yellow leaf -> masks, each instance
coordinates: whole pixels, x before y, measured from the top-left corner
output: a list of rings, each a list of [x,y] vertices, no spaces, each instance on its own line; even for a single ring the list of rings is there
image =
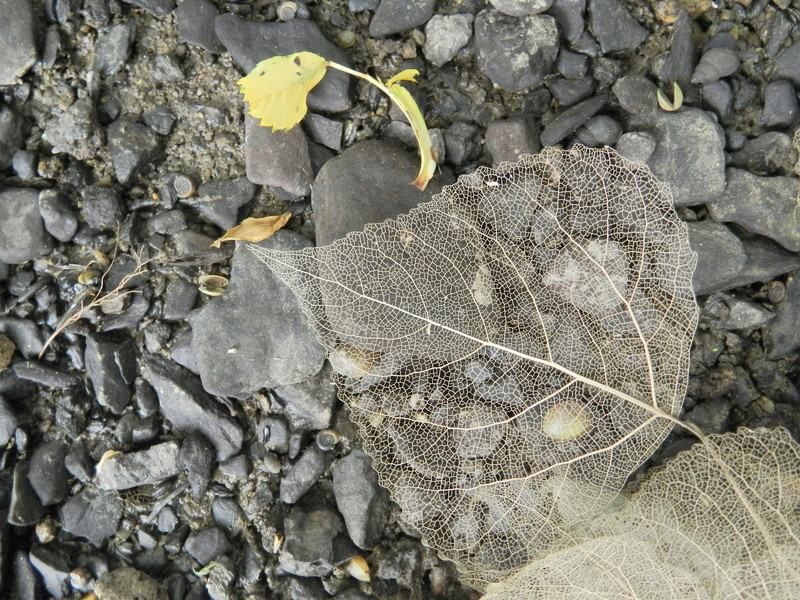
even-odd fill
[[[388,93],[408,119],[416,137],[420,152],[421,165],[417,178],[411,183],[423,191],[434,174],[436,168],[437,154],[433,149],[430,135],[419,107],[408,90],[401,86],[397,81],[414,81],[413,77],[419,73],[415,70],[410,69],[397,74],[387,82]]]
[[[290,129],[304,118],[307,111],[306,99],[309,92],[324,76],[329,62],[322,57],[310,52],[301,52],[283,56],[278,56],[259,62],[251,72],[237,82],[245,100],[249,105],[249,114],[254,117],[260,119],[260,125],[272,127],[273,131]]]
[[[416,84],[416,78],[419,74],[419,71],[416,69],[407,69],[402,71],[389,79],[386,83],[386,86],[390,88],[398,82],[401,81],[409,81]]]
[[[673,82],[673,99],[671,102],[659,88],[657,91],[657,100],[659,105],[663,110],[671,112],[678,110],[682,105],[684,96],[680,86],[675,82]]]
[[[213,247],[219,248],[222,242],[229,241],[239,240],[251,242],[259,242],[269,238],[278,230],[284,226],[291,217],[291,213],[285,213],[281,215],[258,218],[248,218],[238,225],[230,229],[221,237],[216,240],[212,243]]]

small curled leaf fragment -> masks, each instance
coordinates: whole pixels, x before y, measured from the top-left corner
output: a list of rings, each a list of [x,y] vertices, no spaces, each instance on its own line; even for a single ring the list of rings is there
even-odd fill
[[[207,296],[216,297],[222,295],[229,284],[229,280],[223,276],[215,275],[203,275],[199,277],[199,291]]]
[[[219,563],[215,561],[211,561],[200,569],[192,569],[193,573],[198,577],[202,577],[208,575],[214,567],[216,567]]]
[[[290,129],[301,121],[307,113],[307,95],[323,78],[329,64],[327,60],[316,54],[309,52],[299,52],[283,56],[278,56],[259,62],[248,75],[238,80],[240,90],[249,106],[248,114],[260,120],[260,125],[271,127],[273,131]]]
[[[673,84],[673,99],[671,102],[661,90],[657,90],[657,100],[661,109],[669,112],[673,112],[679,109],[682,105],[684,96],[679,84],[675,82]]]
[[[221,237],[214,241],[211,245],[216,248],[220,247],[222,242],[239,240],[250,242],[259,242],[269,238],[287,223],[291,217],[291,213],[284,213],[280,215],[258,218],[248,218],[238,225],[230,229]]]

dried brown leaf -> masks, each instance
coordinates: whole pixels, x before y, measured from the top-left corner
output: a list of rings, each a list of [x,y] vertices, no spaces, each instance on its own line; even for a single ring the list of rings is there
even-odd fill
[[[212,247],[219,248],[223,242],[240,240],[250,242],[259,242],[270,238],[274,233],[285,225],[291,217],[291,213],[284,213],[284,214],[259,218],[248,218],[238,225],[228,230],[224,235],[213,242]]]

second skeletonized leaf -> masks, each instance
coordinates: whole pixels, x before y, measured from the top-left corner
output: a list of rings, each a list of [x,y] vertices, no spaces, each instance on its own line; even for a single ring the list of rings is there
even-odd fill
[[[612,150],[577,147],[567,151],[550,150],[495,169],[479,169],[406,215],[367,227],[327,246],[288,253],[252,248],[298,295],[328,348],[346,399],[382,482],[403,509],[403,517],[432,546],[460,564],[468,582],[478,587],[504,578],[543,553],[573,524],[603,507],[615,496],[631,472],[651,455],[673,426],[667,417],[679,413],[686,386],[689,350],[698,313],[690,284],[695,262],[684,225],[675,214],[669,194],[644,166],[627,161]]]

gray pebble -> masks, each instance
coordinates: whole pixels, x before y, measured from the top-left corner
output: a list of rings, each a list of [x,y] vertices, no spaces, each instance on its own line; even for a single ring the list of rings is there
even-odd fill
[[[552,146],[558,143],[586,122],[600,110],[604,107],[607,101],[607,97],[602,95],[590,98],[562,112],[552,121],[546,126],[541,135],[541,142],[543,146]]]
[[[621,51],[635,51],[648,35],[647,30],[638,23],[623,4],[618,0],[589,0],[589,20],[591,29],[600,44],[603,54]]]
[[[136,350],[133,342],[129,339],[121,343],[116,339],[107,337],[97,334],[87,335],[84,359],[85,367],[94,392],[95,398],[99,404],[107,408],[116,414],[121,414],[130,402],[131,395],[130,386],[135,376]]]
[[[423,25],[433,16],[436,0],[382,0],[374,14],[369,27],[369,34],[373,37],[384,37]]]
[[[586,146],[593,147],[612,146],[617,142],[622,132],[622,125],[613,118],[606,115],[597,115],[589,120],[578,130],[577,135],[578,139]]]
[[[215,20],[219,14],[213,3],[208,0],[186,0],[177,7],[175,14],[178,28],[179,40],[195,45],[215,54],[221,54],[225,48],[218,38],[215,32]]]
[[[183,441],[178,458],[178,464],[181,469],[186,471],[192,497],[199,499],[207,489],[209,483],[216,454],[214,446],[201,434],[197,432],[191,432]]]
[[[322,577],[331,573],[335,559],[334,539],[343,529],[340,517],[331,511],[325,509],[306,511],[295,507],[284,520],[284,528],[286,539],[279,556],[279,565],[284,571],[305,577]]]
[[[423,48],[424,53],[427,59],[437,66],[440,67],[454,58],[458,51],[468,43],[472,35],[472,26],[475,16],[468,14],[443,15],[436,14],[429,20],[425,27],[425,42]]]
[[[25,459],[18,461],[14,467],[11,485],[11,490],[7,520],[10,525],[23,526],[33,525],[43,516],[45,509],[31,485],[28,478],[29,461]]]
[[[134,176],[153,160],[154,160],[161,150],[161,143],[157,134],[147,126],[127,120],[116,120],[107,127],[108,145],[108,150],[112,160],[116,177],[121,184],[126,185],[131,182]]]
[[[505,14],[516,17],[520,17],[531,14],[537,14],[548,10],[553,3],[553,0],[490,0],[491,5],[496,9]]]
[[[726,121],[730,115],[733,99],[733,91],[728,81],[718,80],[710,83],[706,83],[702,85],[702,91],[703,99],[722,121]]]
[[[722,47],[715,47],[704,52],[692,76],[692,83],[702,84],[712,82],[731,75],[737,71],[740,64],[740,59],[737,52],[728,48]]]
[[[289,446],[289,429],[284,419],[278,416],[268,416],[259,421],[258,428],[258,432],[259,440],[264,444],[266,448],[278,454],[284,454],[288,452]]]
[[[312,140],[338,152],[341,148],[343,126],[342,122],[324,117],[313,113],[308,113],[304,119],[303,123],[306,131]]]
[[[171,507],[167,506],[160,510],[157,517],[157,527],[160,532],[165,533],[173,532],[178,523],[178,518],[174,511]]]
[[[447,159],[451,164],[458,165],[462,165],[475,158],[479,150],[480,139],[478,127],[470,123],[458,121],[454,123],[443,132]]]
[[[790,81],[796,86],[800,87],[800,41],[795,41],[792,45],[782,51],[775,59],[775,68],[772,75],[772,80],[786,79]]]
[[[8,188],[0,192],[0,261],[9,264],[21,264],[33,259],[46,255],[52,250],[52,240],[45,230],[38,206],[38,190],[23,188]]]
[[[94,592],[97,597],[106,600],[129,600],[133,598],[137,600],[167,600],[168,596],[159,581],[134,568],[128,567],[123,567],[102,574],[96,582]]]
[[[547,81],[547,85],[558,105],[563,108],[571,106],[593,94],[595,87],[595,79],[589,75],[580,79],[576,80],[561,78],[555,78]]]
[[[161,105],[144,113],[142,118],[146,125],[152,129],[157,133],[163,135],[168,135],[171,131],[176,119],[175,115],[169,107],[165,105]]]
[[[158,234],[173,235],[178,232],[185,230],[188,226],[186,216],[180,208],[164,211],[156,214],[147,220],[147,230],[151,235],[156,233]]]
[[[177,57],[172,54],[158,54],[155,58],[151,69],[152,77],[157,81],[163,83],[174,83],[179,82],[185,79],[180,63]]]
[[[193,375],[172,362],[160,357],[153,356],[142,362],[142,374],[158,394],[161,413],[171,424],[174,430],[181,433],[196,431],[203,433],[215,446],[217,453],[217,460],[222,461],[238,453],[242,446],[243,433],[238,423],[223,413],[218,404],[204,392]]]
[[[510,91],[521,92],[533,87],[551,72],[558,52],[558,31],[554,18],[548,15],[532,15],[516,18],[505,15],[491,8],[487,8],[477,15],[474,23],[475,43],[478,54],[479,65],[484,74],[496,85]]]
[[[29,482],[44,506],[56,504],[62,501],[68,493],[68,476],[65,466],[65,460],[68,450],[67,445],[59,441],[50,441],[37,446],[31,457],[28,473]]]
[[[243,512],[234,498],[215,498],[212,503],[211,508],[212,515],[215,523],[224,529],[229,534],[234,535],[244,529],[245,525],[245,517]]]
[[[220,527],[210,527],[189,534],[183,546],[183,550],[204,566],[229,551],[230,547],[224,532]]]
[[[494,121],[487,126],[485,134],[485,146],[492,156],[494,166],[502,162],[516,162],[523,154],[535,154],[541,149],[537,121],[532,117],[525,115]]]
[[[197,192],[197,196],[182,199],[181,202],[193,207],[198,211],[203,218],[225,230],[229,229],[239,222],[239,214],[240,208],[250,202],[256,194],[257,187],[245,177],[240,177],[232,180],[209,181],[200,185]]]
[[[42,138],[51,144],[55,152],[66,153],[82,160],[93,158],[104,142],[103,132],[96,118],[93,102],[88,98],[83,98],[76,101],[63,113],[46,123]]]
[[[689,422],[698,426],[704,433],[709,434],[720,433],[725,431],[732,406],[727,399],[714,399],[704,401],[686,413],[684,418]]]
[[[689,239],[692,250],[697,254],[698,261],[693,278],[693,286],[696,295],[701,296],[725,289],[727,283],[735,277],[744,269],[747,258],[741,241],[724,225],[709,220],[688,223]]]
[[[351,12],[359,12],[367,10],[372,11],[376,10],[379,5],[381,0],[348,0],[348,10]]]
[[[11,164],[14,156],[19,152],[23,152],[25,142],[29,129],[29,122],[25,117],[11,107],[6,105],[0,105],[0,168],[6,168]],[[23,179],[29,179],[35,177],[35,163],[29,170],[30,172],[28,177],[23,177],[16,166],[14,168]],[[18,164],[22,162],[21,159],[16,159]]]
[[[774,360],[785,356],[797,349],[800,345],[800,272],[794,272],[787,280],[785,286],[785,297],[777,306],[774,320],[763,332],[765,345],[767,349],[769,357]]]
[[[119,226],[124,217],[125,209],[118,192],[115,188],[93,185],[82,189],[82,200],[81,217],[91,229],[98,230],[113,229]]]
[[[33,321],[8,317],[0,317],[0,332],[12,340],[21,354],[26,358],[32,358],[37,357],[43,346],[43,339],[36,324]]]
[[[332,459],[331,453],[322,451],[315,446],[309,446],[281,479],[280,486],[280,500],[287,504],[294,504],[314,485],[331,463]]]
[[[624,157],[632,161],[646,163],[649,159],[656,147],[656,140],[654,136],[646,132],[629,132],[621,135],[614,148]]]
[[[178,460],[180,447],[176,441],[169,441],[152,446],[147,449],[135,452],[116,454],[101,461],[97,466],[97,484],[100,489],[107,490],[124,490],[148,484],[152,484],[177,475],[180,471]]]
[[[736,167],[740,167],[757,175],[772,175],[778,173],[791,173],[797,160],[797,154],[790,136],[782,132],[771,131],[762,134],[752,139],[747,139],[739,150],[731,154],[728,165]]]
[[[634,115],[642,113],[649,113],[657,109],[657,89],[654,83],[642,75],[633,74],[624,76],[615,82],[612,87],[612,92],[617,99],[621,107],[627,112]]]
[[[117,531],[118,525],[122,515],[122,502],[116,494],[87,488],[81,492],[71,497],[59,510],[60,518],[64,530],[78,537],[86,537],[95,547],[100,547],[104,540],[114,535]]]
[[[339,459],[332,466],[333,489],[338,509],[344,518],[350,539],[361,549],[371,549],[381,538],[389,510],[388,496],[378,482],[377,474],[372,467],[371,460],[360,447],[354,447],[350,454]]]
[[[144,9],[154,16],[158,17],[166,15],[173,11],[175,8],[177,0],[124,0],[125,2]]]
[[[337,392],[329,364],[326,362],[318,374],[302,382],[286,386],[279,386],[273,389],[274,394],[284,403],[283,410],[295,430],[322,430],[330,426],[333,408],[337,398]]]
[[[301,127],[295,127],[287,131],[273,131],[268,127],[261,126],[258,120],[248,114],[245,118],[245,159],[247,179],[254,184],[280,188],[289,195],[299,198],[310,194],[313,176],[306,137]]]
[[[36,20],[32,2],[28,0],[0,0],[0,14],[4,15],[0,23],[0,54],[4,58],[0,63],[0,86],[14,85],[36,61],[38,55],[36,50],[35,31]]]
[[[61,242],[68,242],[74,237],[78,227],[78,221],[70,205],[67,197],[56,190],[42,190],[38,197],[39,211],[46,229],[48,233]]]
[[[1,395],[0,398],[0,446],[4,447],[11,439],[17,426],[17,418],[12,408]]]
[[[798,118],[798,106],[797,95],[791,82],[787,80],[777,80],[769,83],[764,90],[764,108],[761,117],[761,122],[765,127],[778,128],[788,127]]]
[[[23,150],[17,150],[13,155],[11,159],[11,167],[16,173],[18,178],[22,180],[29,180],[34,179],[37,175],[37,170],[38,158],[37,154],[31,151]],[[0,165],[2,162],[3,142],[0,142]],[[3,114],[0,114],[1,119]],[[1,137],[3,132],[0,132]]]
[[[586,0],[555,0],[548,12],[556,19],[560,31],[565,40],[572,43],[579,39],[584,34],[585,22],[584,16],[586,4]]]
[[[241,480],[246,479],[249,475],[251,470],[250,466],[250,462],[245,455],[237,455],[219,464],[219,471],[225,475],[234,479]]]
[[[677,82],[683,87],[690,82],[697,56],[697,50],[693,33],[693,20],[690,14],[685,10],[681,10],[673,27],[670,49],[664,68],[663,75],[668,82]]]
[[[108,76],[113,75],[120,71],[128,59],[135,36],[135,26],[131,23],[119,23],[101,32],[95,44],[94,59],[94,68],[102,76]]]
[[[70,474],[83,483],[90,481],[94,475],[94,464],[91,458],[87,452],[82,442],[75,442],[70,449],[64,460],[65,467]]]
[[[580,79],[587,75],[588,69],[588,57],[582,54],[575,53],[568,50],[560,50],[555,69],[567,79]]]
[[[83,378],[77,373],[69,372],[35,361],[22,361],[14,364],[13,368],[15,373],[19,378],[43,385],[48,387],[59,388],[67,388],[77,386],[83,384]]]
[[[179,277],[172,277],[168,279],[165,294],[163,314],[164,319],[172,321],[180,321],[185,319],[189,314],[193,308],[197,298],[198,293],[198,289],[196,285]]]

